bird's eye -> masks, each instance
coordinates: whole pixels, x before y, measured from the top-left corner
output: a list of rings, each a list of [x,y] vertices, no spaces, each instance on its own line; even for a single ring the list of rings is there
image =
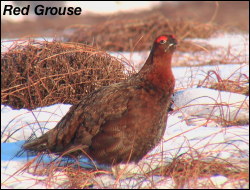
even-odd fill
[[[165,40],[160,40],[160,44],[164,44],[168,41]]]

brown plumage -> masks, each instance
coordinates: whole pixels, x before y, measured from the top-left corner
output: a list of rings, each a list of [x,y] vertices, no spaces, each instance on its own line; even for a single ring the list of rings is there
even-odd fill
[[[140,71],[129,79],[122,82],[103,87],[83,97],[80,103],[71,107],[68,112],[54,128],[38,138],[24,144],[23,148],[28,150],[39,151],[48,151],[61,154],[67,152],[67,154],[86,154],[99,163],[111,165],[128,162],[138,162],[148,152],[158,144],[164,134],[167,118],[167,111],[174,88],[175,80],[171,68],[171,63],[172,55],[176,47],[177,42],[173,35],[162,35],[155,40],[150,54],[146,62]]]

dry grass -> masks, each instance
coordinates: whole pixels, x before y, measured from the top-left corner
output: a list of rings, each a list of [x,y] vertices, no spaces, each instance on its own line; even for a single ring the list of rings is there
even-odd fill
[[[7,179],[2,182],[2,187],[7,186],[24,173],[32,174],[32,178],[23,179],[20,183],[27,183],[27,179],[31,185],[35,179],[35,184],[50,188],[65,188],[69,189],[84,188],[119,188],[123,187],[148,188],[158,188],[166,186],[166,181],[172,181],[172,188],[245,188],[249,182],[248,167],[248,162],[241,160],[240,155],[238,159],[233,162],[229,159],[227,161],[212,155],[220,154],[221,150],[217,150],[217,146],[223,145],[223,142],[216,144],[208,141],[205,145],[201,138],[200,142],[202,145],[199,150],[189,145],[188,139],[186,139],[185,144],[178,149],[180,149],[184,146],[190,146],[186,153],[179,155],[172,155],[172,161],[168,162],[164,159],[163,155],[169,155],[169,151],[165,151],[148,156],[145,159],[150,161],[145,163],[152,169],[138,174],[137,173],[127,176],[125,175],[126,171],[122,171],[123,176],[115,176],[108,170],[99,169],[94,167],[91,169],[84,168],[82,164],[78,159],[72,158],[57,157],[53,154],[49,155],[50,161],[42,161],[43,155],[48,156],[47,153],[38,154],[34,159],[30,160],[28,159],[26,164]],[[186,129],[183,132],[169,138],[167,141],[172,141],[182,142],[178,139],[184,134],[203,126],[198,126],[191,129]],[[227,177],[227,181],[219,186],[213,182],[212,178],[219,175]],[[227,133],[227,128],[222,128],[220,131],[208,137],[212,139],[224,133]],[[161,181],[156,181],[152,176],[157,176],[161,178]],[[144,167],[145,165],[143,160],[139,164],[139,168]],[[160,167],[154,168],[154,165],[159,165]],[[207,152],[206,149],[211,149],[211,152]],[[214,150],[209,146],[215,146]],[[169,150],[173,149],[175,147],[169,147]],[[137,181],[136,185],[134,184],[135,180]],[[237,147],[240,151],[241,147]],[[162,183],[163,186],[158,186]],[[177,122],[175,125],[179,125]],[[225,142],[226,144],[231,142]]]
[[[2,85],[1,89],[2,95],[1,99],[3,103],[11,105],[16,108],[21,108],[25,107],[31,109],[60,102],[74,104],[84,95],[101,86],[124,80],[129,74],[125,73],[125,68],[121,65],[121,61],[93,47],[81,44],[77,44],[54,42],[38,42],[31,41],[24,45],[16,44],[6,53],[2,54]],[[143,13],[140,20],[131,15],[121,15],[115,19],[103,18],[98,24],[83,28],[76,26],[79,30],[75,38],[81,37],[84,43],[88,42],[110,50],[124,50],[132,52],[136,50],[148,49],[152,42],[152,38],[156,35],[168,32],[176,33],[180,39],[180,50],[194,52],[202,49],[209,52],[214,48],[210,46],[199,47],[182,40],[187,37],[208,37],[219,29],[214,22],[209,22],[215,12],[215,4],[210,4],[213,8],[213,12],[207,12],[207,16],[200,19],[209,19],[205,21],[197,20],[186,21],[175,16],[175,20],[170,19],[161,13],[149,15]],[[197,154],[197,150],[190,147],[189,152],[180,156],[173,155],[173,160],[167,164],[161,159],[160,167],[144,173],[140,176],[144,181],[149,180],[150,184],[143,186],[139,184],[144,182],[138,180],[138,187],[145,188],[154,188],[158,187],[152,176],[162,176],[162,182],[173,180],[174,184],[172,188],[247,188],[249,183],[249,168],[248,163],[242,161],[241,157],[234,163],[229,160],[222,160],[215,157],[211,160],[208,154]],[[119,188],[124,179],[113,179],[110,185],[105,186],[106,181],[98,181],[95,177],[107,175],[113,177],[111,172],[98,169],[88,169],[81,167],[78,160],[63,166],[59,166],[60,158],[56,160],[54,155],[50,155],[52,161],[45,164],[40,160],[38,155],[35,160],[30,160],[19,170],[2,183],[2,187],[11,184],[10,180],[15,180],[19,183],[26,183],[35,180],[35,184],[43,183],[48,188],[91,188],[95,187],[102,188]],[[200,82],[199,86],[249,95],[249,77],[243,74],[231,76],[225,79],[221,78],[217,71],[209,71]],[[228,178],[227,184],[220,186],[214,184],[211,178],[219,174]],[[209,63],[200,62],[200,65],[231,63],[229,59],[225,59],[226,55],[220,59],[213,60]],[[35,175],[21,182],[17,176],[27,172]],[[183,7],[180,12],[172,8],[170,14],[187,14],[188,10]],[[24,123],[17,131],[27,127],[32,128],[29,123]],[[168,140],[176,140],[183,134],[179,134]],[[201,148],[208,148],[213,145],[209,142]],[[194,7],[200,13],[206,9],[198,9],[194,2]],[[7,139],[12,138],[15,133],[9,133]],[[130,179],[138,179],[138,175],[134,174]],[[236,15],[229,13],[239,21],[245,19],[239,19]],[[185,117],[180,122],[189,122]],[[157,155],[168,154],[168,150]],[[212,118],[208,118],[205,122],[209,123]],[[40,124],[38,119],[33,124]],[[42,121],[54,123],[57,121]],[[240,146],[235,148],[242,151]],[[193,59],[200,61],[199,57]],[[45,126],[39,130],[44,131]],[[233,5],[234,10],[239,11]],[[162,10],[167,12],[163,6]],[[220,6],[220,11],[224,6]],[[201,182],[204,178],[206,182]],[[231,134],[236,136],[240,134]]]
[[[179,51],[201,50],[199,51],[203,50],[192,45],[191,47],[186,43],[181,41],[185,38],[205,38],[211,36],[219,28],[210,23],[204,24],[192,21],[181,19],[170,19],[166,18],[163,14],[159,13],[151,13],[151,14],[142,18],[132,19],[116,19],[103,23],[102,25],[98,24],[91,27],[87,27],[83,26],[76,30],[72,35],[68,37],[68,41],[78,42],[85,43],[93,44],[102,49],[113,51],[129,51],[129,52],[145,50],[149,50],[153,40],[158,36],[167,33],[175,34],[182,44],[182,43],[187,45],[180,45]]]
[[[51,155],[51,162],[44,164],[41,160],[37,162],[31,160],[17,172],[10,176],[10,178],[2,182],[2,185],[7,186],[12,183],[9,181],[14,179],[23,172],[28,172],[34,176],[19,183],[26,183],[26,181],[38,180],[34,184],[42,184],[48,188],[68,188],[72,189],[77,188],[119,188],[124,187],[124,180],[128,180],[125,185],[129,186],[134,183],[133,179],[138,181],[135,187],[142,188],[159,188],[158,183],[163,183],[163,188],[166,184],[165,181],[173,181],[173,188],[246,188],[249,182],[248,167],[248,163],[239,159],[234,163],[229,160],[223,160],[217,157],[213,157],[213,159],[206,159],[212,157],[206,153],[202,154],[197,154],[197,150],[190,146],[188,153],[178,156],[173,154],[173,160],[167,165],[163,158],[160,162],[161,166],[139,175],[135,174],[125,179],[120,176],[115,179],[111,172],[99,169],[87,169],[82,167],[78,160],[63,166],[59,166],[60,158],[55,160],[53,155]],[[248,89],[249,78],[243,74],[238,75],[238,70],[226,79],[222,79],[218,72],[213,70],[204,75],[204,79],[200,82],[200,86],[207,87],[212,87],[217,85],[217,90],[225,90],[238,93]],[[66,46],[69,50],[63,49],[62,55],[67,55],[68,51],[76,53],[79,51],[86,53],[86,49],[82,50],[81,48],[91,47],[83,45],[62,44],[57,42],[48,44],[54,47]],[[227,181],[221,185],[216,184],[212,178],[218,175],[227,177]],[[40,61],[44,62],[60,55],[62,53],[54,52],[46,57],[42,57]],[[24,46],[35,49],[45,45],[42,43],[37,46],[32,43],[31,46]],[[155,182],[152,176],[158,176],[162,178],[162,181]],[[209,142],[202,147],[205,149],[215,145]],[[153,161],[155,156],[160,156],[168,153],[168,150],[160,154],[151,156]],[[204,126],[213,119],[209,118],[199,127]],[[96,179],[102,176],[110,176],[110,178],[101,180]],[[183,134],[178,134],[169,140],[175,140]],[[189,123],[188,119],[184,118],[179,122],[183,122]],[[30,126],[26,123],[20,129]],[[59,71],[54,76],[61,76]],[[19,49],[18,53],[22,56],[22,51]],[[67,67],[66,72],[69,73],[69,67]],[[10,133],[8,139],[14,134]],[[67,66],[67,58],[64,62]],[[242,147],[236,147],[240,151]],[[42,52],[46,50],[41,50],[37,52]],[[39,126],[39,121],[37,118],[37,123]],[[74,70],[73,73],[78,71],[80,70]],[[219,146],[224,143],[218,143]],[[88,52],[92,52],[91,48]],[[34,61],[38,57],[33,58]],[[221,130],[218,135],[223,132]],[[80,61],[83,58],[79,57]],[[54,121],[46,121],[49,122],[56,122]],[[233,123],[226,123],[229,124],[233,125]],[[73,56],[75,60],[76,55]],[[239,134],[232,134],[237,136]],[[21,49],[24,50],[22,45]],[[92,53],[88,56],[91,57]],[[248,144],[247,140],[245,143]],[[227,133],[225,129],[225,134]],[[187,139],[187,144],[189,144]]]
[[[152,170],[144,171],[141,173],[135,173],[129,176],[126,174],[126,168],[120,172],[125,174],[122,176],[115,176],[108,170],[98,169],[94,167],[91,169],[87,169],[83,167],[78,159],[70,159],[62,157],[56,157],[52,154],[49,162],[44,163],[42,160],[43,154],[37,155],[34,159],[27,162],[20,170],[15,173],[8,179],[1,183],[5,186],[11,184],[10,179],[12,180],[22,173],[27,172],[35,176],[27,180],[31,181],[37,179],[37,183],[42,184],[48,188],[65,188],[69,189],[84,188],[122,188],[126,187],[145,188],[157,188],[171,186],[170,184],[166,184],[166,181],[172,181],[172,188],[246,188],[249,182],[248,165],[248,161],[238,159],[231,163],[231,159],[226,160],[213,156],[214,154],[219,154],[221,150],[215,149],[208,153],[205,149],[211,149],[210,146],[220,146],[224,143],[213,144],[212,142],[208,142],[201,147],[204,152],[197,150],[190,146],[186,153],[178,155],[172,155],[173,157],[171,162],[167,162],[164,158],[160,158],[164,155],[169,155],[168,151],[165,151],[151,155],[145,158],[151,162],[148,163],[151,169]],[[217,176],[223,176],[227,178],[226,182],[217,185],[212,178]],[[179,141],[178,138],[181,138],[182,132],[168,139],[169,140]],[[226,134],[226,128],[225,128],[218,132],[208,137],[212,139],[214,135],[219,135],[224,129]],[[139,168],[145,166],[144,161],[143,161],[138,164]],[[161,180],[156,181],[152,176],[157,176],[161,178]],[[161,167],[154,168],[155,162]],[[189,146],[188,139],[184,146]],[[196,128],[202,126],[197,126],[189,131],[195,130]],[[135,185],[134,180],[139,180]],[[25,179],[22,183],[26,183]],[[189,130],[187,130],[182,133],[185,133]],[[169,147],[171,150],[173,147]],[[162,184],[164,186],[158,186]],[[238,148],[240,151],[240,146]]]
[[[206,76],[203,81],[199,81],[198,87],[204,87],[213,89],[221,91],[225,91],[242,94],[248,96],[249,96],[249,78],[247,75],[240,73],[242,74],[238,74],[238,73],[236,70],[232,75],[225,79],[222,79],[218,73],[214,70],[209,70],[211,71],[208,71]]]
[[[66,28],[74,28],[80,25],[84,25],[86,27],[90,27],[94,25],[101,25],[104,23],[114,20],[125,20],[142,19],[154,13],[158,13],[162,14],[167,18],[171,20],[185,19],[189,21],[193,21],[194,23],[211,24],[219,26],[224,30],[237,32],[242,31],[249,31],[249,1],[219,1],[215,2],[209,1],[190,1],[188,2],[174,3],[162,2],[159,6],[147,11],[135,11],[127,13],[123,13],[107,15],[89,14],[83,12],[82,16],[71,16],[65,17],[61,16],[52,18],[40,17],[34,21],[25,21],[16,23],[6,22],[1,22],[1,36],[5,38],[14,38],[28,36],[59,36],[63,35],[63,30]]]
[[[163,158],[158,161],[155,157],[170,154],[166,151],[146,158],[147,159],[152,159],[152,163],[149,163],[151,170],[140,174],[134,174],[127,177],[119,176],[114,176],[111,171],[99,169],[87,169],[81,166],[80,162],[77,159],[65,165],[61,166],[59,164],[64,158],[60,157],[56,159],[54,155],[51,155],[51,162],[45,163],[37,156],[35,160],[31,160],[17,172],[12,175],[6,180],[2,182],[2,186],[8,186],[17,176],[27,172],[34,176],[22,181],[19,183],[26,183],[26,181],[38,180],[34,184],[42,184],[48,188],[67,188],[71,189],[80,188],[119,188],[123,187],[150,188],[155,188],[166,187],[166,181],[171,182],[171,188],[247,188],[249,182],[248,165],[248,161],[244,160],[242,161],[239,154],[239,159],[234,162],[230,160],[223,160],[218,157],[211,155],[220,153],[216,148],[208,154],[207,152],[196,154],[199,151],[190,146],[187,153],[179,155],[172,155],[172,162],[166,162]],[[216,81],[221,83],[221,86],[226,86],[225,81],[234,81],[239,87],[233,88],[233,92],[238,92],[237,89],[246,85],[249,78],[242,74],[237,76],[238,70],[227,79],[222,79],[217,71],[210,71],[204,76],[204,80],[200,82],[200,86],[209,87]],[[186,129],[181,133],[172,137],[167,141],[175,140],[176,142],[181,135],[189,131],[195,130],[195,128],[204,127],[213,119],[207,118],[202,125],[196,127],[191,129]],[[216,184],[213,178],[217,176],[223,176],[228,179],[222,184]],[[229,142],[214,144],[209,142],[199,149],[210,149],[211,146],[220,146]],[[212,139],[217,135],[228,133],[226,128],[222,128],[219,132],[208,137]],[[158,162],[160,167],[154,168],[153,167],[155,159]],[[161,181],[156,182],[153,176],[157,176],[161,178]],[[183,118],[180,122],[189,122],[187,118]],[[189,145],[188,138],[185,142]],[[133,181],[137,181],[135,186]],[[237,149],[241,150],[240,145]],[[37,124],[39,124],[39,120],[37,120]],[[29,126],[21,126],[21,128]],[[44,131],[42,127],[40,131]],[[179,123],[174,124],[179,126]],[[239,134],[232,134],[236,136]],[[247,140],[245,143],[248,144]],[[125,174],[126,172],[121,171]]]
[[[151,175],[159,175],[168,177],[172,178],[175,182],[175,188],[179,189],[187,187],[191,188],[199,188],[198,179],[202,178],[206,178],[208,179],[214,176],[218,176],[219,175],[224,176],[230,179],[244,180],[245,182],[249,181],[248,176],[248,171],[246,168],[242,168],[238,166],[235,166],[229,162],[221,160],[203,161],[202,158],[181,158],[185,156],[180,156],[172,161],[171,163],[165,166],[158,168],[151,172],[150,171]],[[214,186],[213,188],[219,188]],[[196,182],[197,184],[195,184],[195,180]]]
[[[75,104],[85,95],[102,86],[104,86],[124,80],[129,74],[125,69],[125,65],[120,63],[123,61],[113,57],[108,54],[93,47],[81,44],[71,43],[51,42],[43,41],[45,42],[28,40],[23,42],[18,40],[7,52],[1,54],[1,95],[2,93],[1,99],[2,103],[12,106],[14,108],[25,108],[32,109],[57,103],[64,103]]]

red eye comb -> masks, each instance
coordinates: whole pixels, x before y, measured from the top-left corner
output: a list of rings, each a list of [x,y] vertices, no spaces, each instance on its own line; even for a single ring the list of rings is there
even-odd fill
[[[168,39],[167,36],[161,36],[157,38],[156,42],[158,43],[162,40],[167,40]]]

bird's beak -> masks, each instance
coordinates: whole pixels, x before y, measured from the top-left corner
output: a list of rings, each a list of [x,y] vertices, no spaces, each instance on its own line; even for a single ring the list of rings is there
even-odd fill
[[[177,44],[177,42],[170,42],[172,43],[168,44],[167,48],[165,50],[166,53],[169,49],[175,49]]]
[[[170,45],[169,43],[169,47],[174,46],[172,45],[177,45],[175,43],[171,43]]]

